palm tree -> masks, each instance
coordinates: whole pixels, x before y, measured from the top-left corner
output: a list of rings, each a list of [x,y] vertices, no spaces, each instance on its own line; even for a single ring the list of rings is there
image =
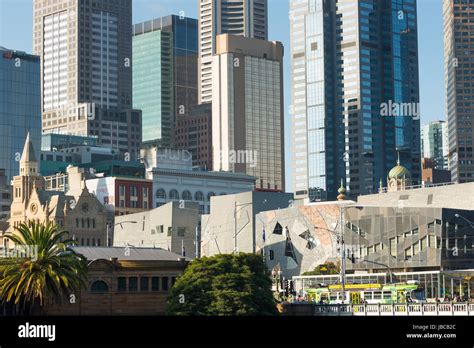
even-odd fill
[[[59,230],[56,224],[49,222],[45,224],[30,221],[22,224],[15,228],[17,233],[7,237],[14,242],[18,249],[35,248],[35,258],[12,258],[4,259],[0,264],[0,296],[4,303],[10,303],[18,307],[22,306],[23,312],[27,307],[31,309],[37,307],[41,310],[45,303],[45,299],[56,301],[61,301],[86,285],[87,273],[87,262],[83,256],[75,253],[70,247],[76,243],[71,239],[67,239],[68,231]]]

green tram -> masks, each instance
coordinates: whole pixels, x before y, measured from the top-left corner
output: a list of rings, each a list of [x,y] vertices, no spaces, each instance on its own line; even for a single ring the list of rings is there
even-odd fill
[[[344,288],[345,292],[345,300],[342,302],[342,288],[340,284],[319,287],[306,289],[306,292],[308,300],[319,304],[339,304],[343,303],[360,304],[364,303],[369,304],[385,304],[415,302],[426,302],[424,294],[424,290],[419,287],[416,281],[410,281],[406,283],[380,284],[376,283],[370,284],[346,284]]]

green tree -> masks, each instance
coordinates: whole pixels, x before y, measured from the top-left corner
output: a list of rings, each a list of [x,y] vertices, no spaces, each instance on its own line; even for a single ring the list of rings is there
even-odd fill
[[[57,225],[52,223],[43,224],[30,221],[26,223],[21,223],[16,229],[17,233],[7,237],[15,244],[17,250],[29,248],[34,248],[36,257],[6,258],[0,264],[0,297],[4,303],[10,303],[15,305],[21,310],[25,310],[25,308],[41,310],[47,298],[56,301],[62,300],[86,285],[87,273],[87,262],[83,256],[75,253],[70,247],[75,244],[72,239],[66,239],[69,232],[60,230]]]
[[[339,269],[340,269],[339,265],[336,264],[332,262],[327,262],[329,263],[322,264],[318,266],[312,271],[305,272],[302,274],[303,276],[312,275],[326,275],[339,274]]]
[[[248,315],[277,315],[276,304],[271,289],[271,280],[267,269],[260,255],[241,253],[237,255],[224,254],[196,259],[189,264],[182,276],[178,278],[171,290],[168,300],[168,314],[175,315],[233,316]]]

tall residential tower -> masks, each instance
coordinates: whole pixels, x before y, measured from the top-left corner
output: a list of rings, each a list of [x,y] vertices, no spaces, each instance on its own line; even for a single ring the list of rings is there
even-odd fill
[[[401,162],[411,173],[413,182],[420,182],[420,138],[416,0],[290,0],[292,79],[293,167],[295,194],[297,198],[308,197],[313,200],[335,199],[342,178],[351,197],[376,191],[381,180],[386,184],[387,174],[397,161],[397,151]]]
[[[215,52],[216,36],[222,34],[227,34],[237,35],[264,40],[268,38],[267,0],[199,0],[199,55],[200,59],[199,80],[199,99],[200,103],[204,103],[211,102],[212,96],[212,57]]]

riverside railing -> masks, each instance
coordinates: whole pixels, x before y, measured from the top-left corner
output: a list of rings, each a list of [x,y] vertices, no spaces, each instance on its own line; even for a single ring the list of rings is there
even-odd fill
[[[474,316],[474,303],[468,302],[460,302],[456,303],[419,303],[397,304],[374,304],[344,305],[340,304],[328,305],[314,305],[314,315],[341,316],[401,316]]]

